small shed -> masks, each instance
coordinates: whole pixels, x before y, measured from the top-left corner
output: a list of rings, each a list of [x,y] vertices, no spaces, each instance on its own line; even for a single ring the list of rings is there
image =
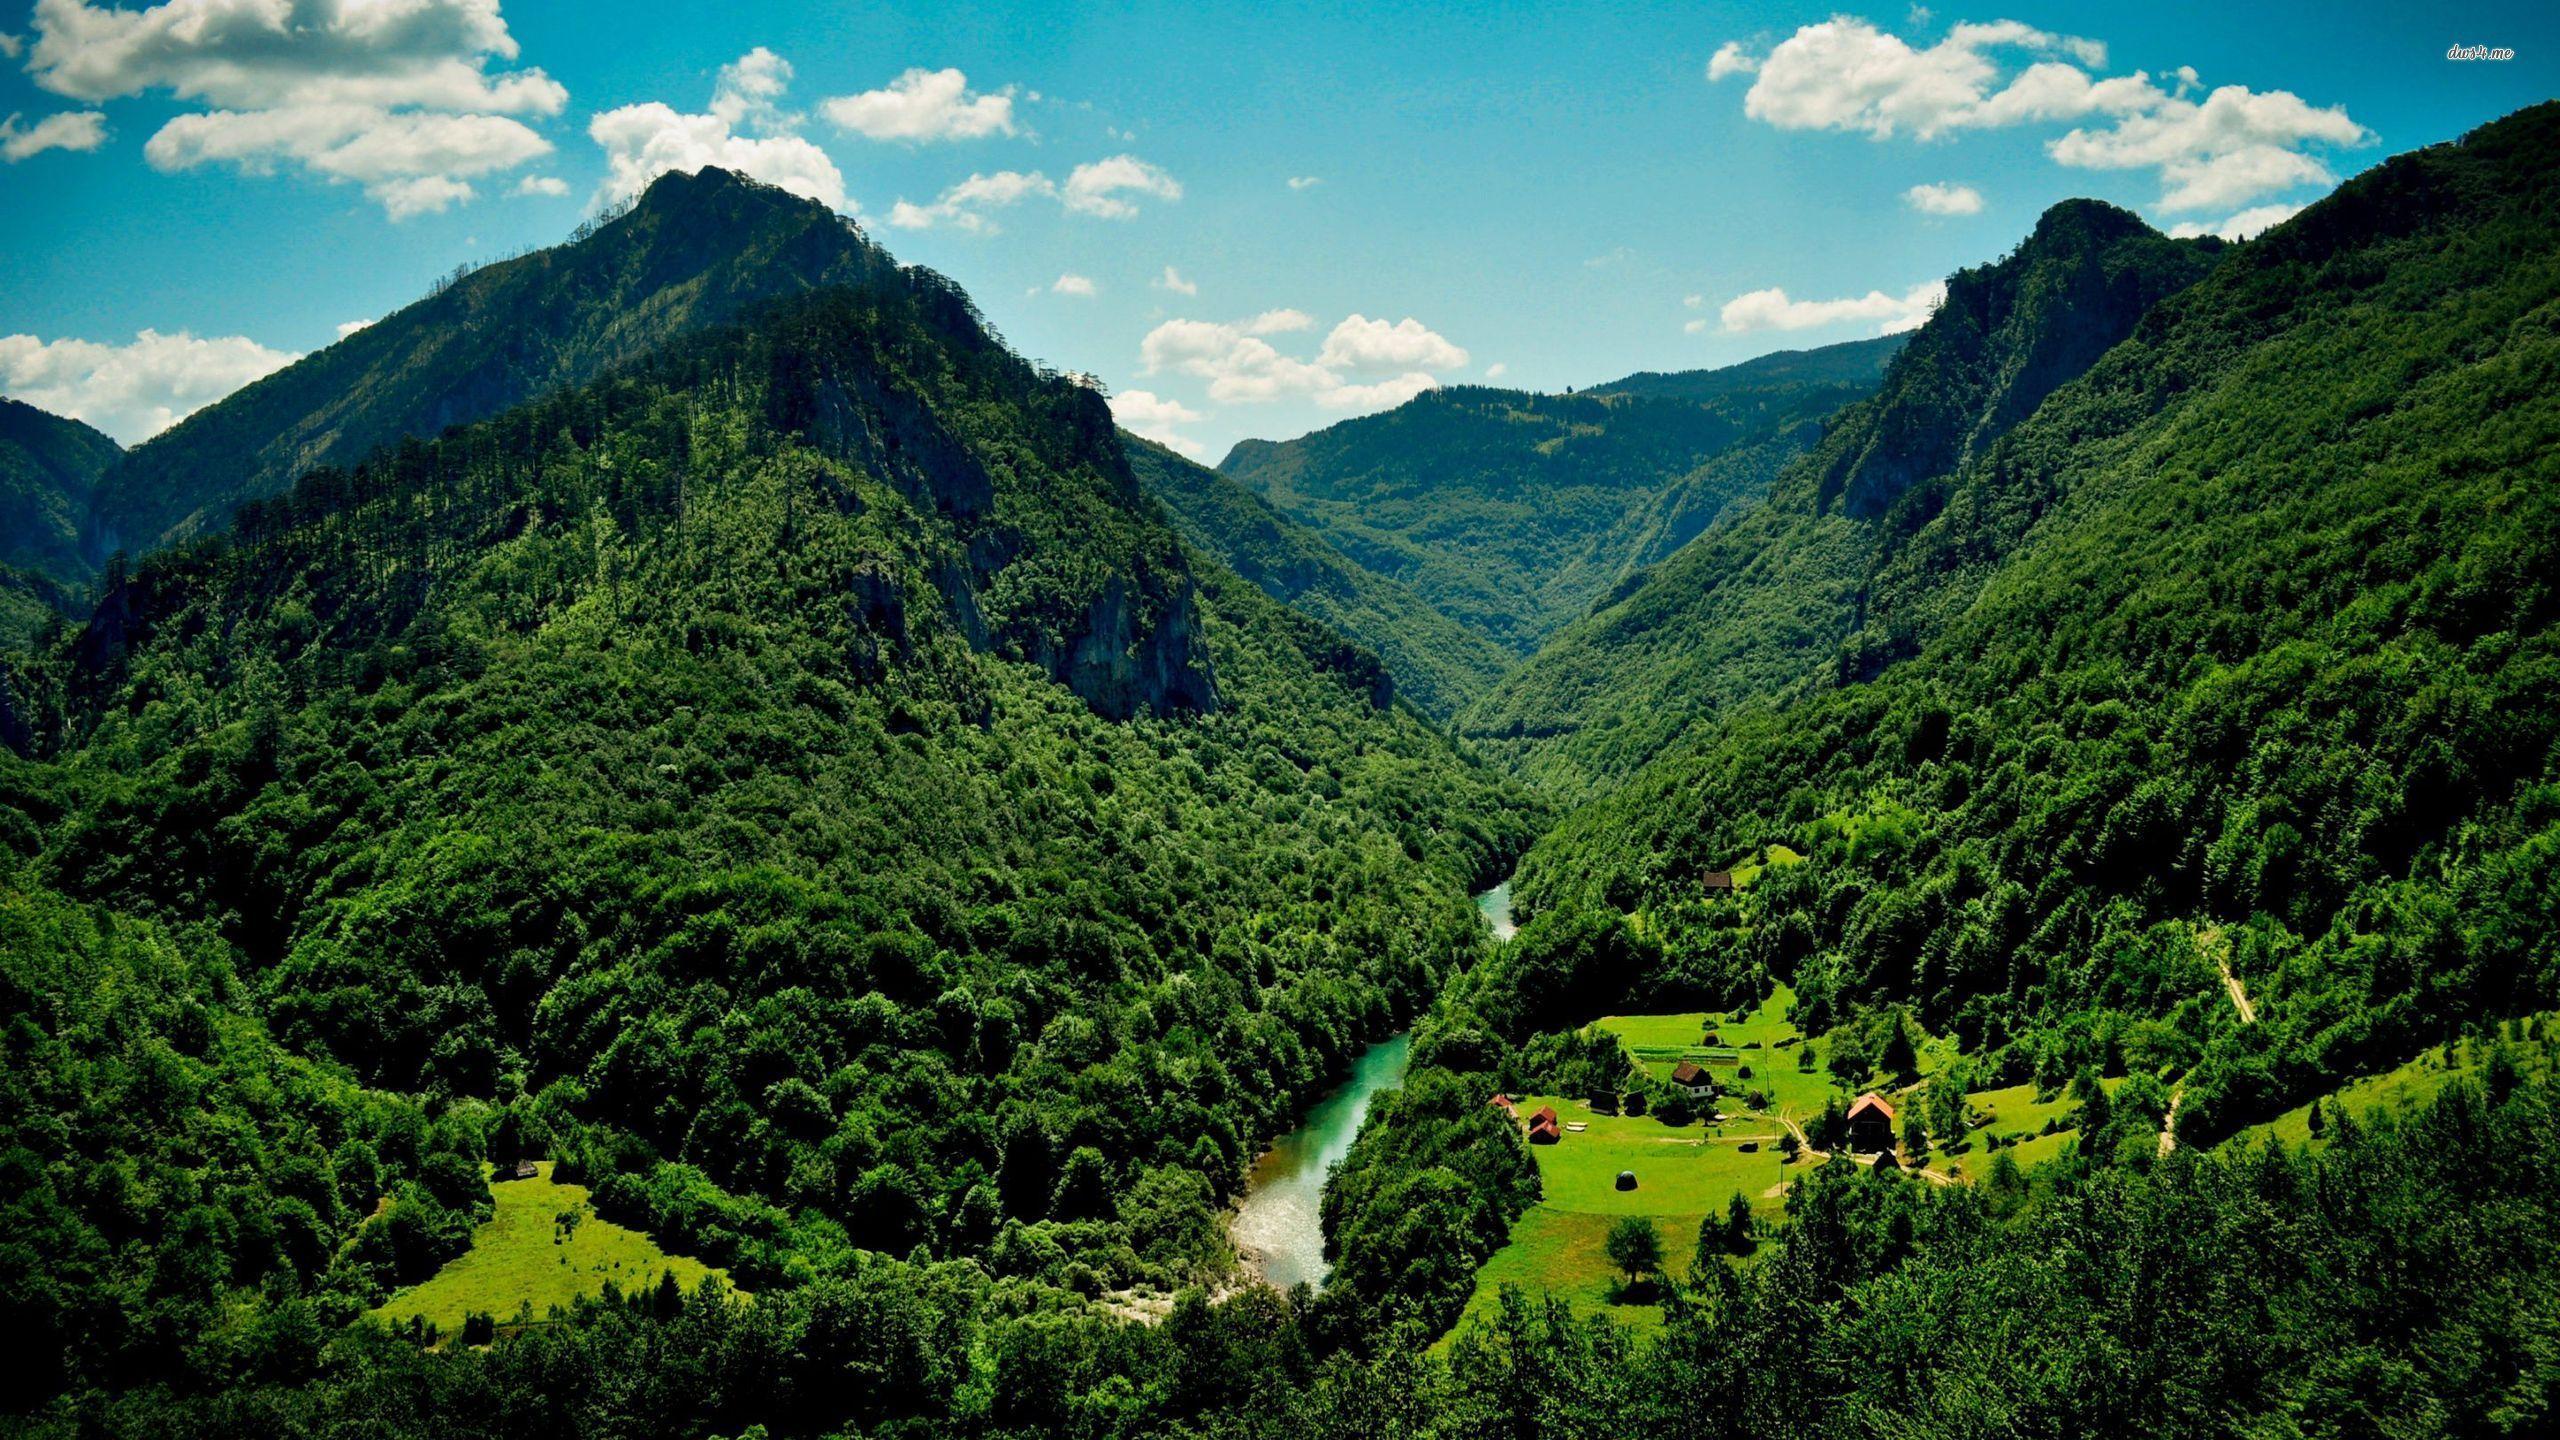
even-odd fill
[[[1716,871],[1703,874],[1700,882],[1702,890],[1713,892],[1730,892],[1736,889],[1734,879],[1730,871]]]
[[[1885,1153],[1895,1149],[1894,1129],[1895,1111],[1881,1096],[1871,1093],[1860,1097],[1848,1110],[1847,1123],[1850,1150],[1859,1153]]]
[[[1497,1092],[1488,1100],[1488,1107],[1496,1110],[1508,1117],[1517,1119],[1517,1104],[1505,1093]]]
[[[1560,1138],[1560,1128],[1557,1114],[1551,1106],[1544,1106],[1532,1115],[1528,1123],[1528,1138],[1532,1144],[1555,1144]]]

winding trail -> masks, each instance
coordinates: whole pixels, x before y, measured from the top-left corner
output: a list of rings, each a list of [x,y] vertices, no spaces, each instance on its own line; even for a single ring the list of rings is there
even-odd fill
[[[2220,927],[2208,925],[2198,932],[2198,939],[2213,955],[2223,985],[2244,1025],[2256,1023],[2256,1011],[2241,981],[2230,966],[2230,946]]]

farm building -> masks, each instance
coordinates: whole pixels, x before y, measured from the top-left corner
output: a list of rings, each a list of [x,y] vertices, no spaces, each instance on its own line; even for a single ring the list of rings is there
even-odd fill
[[[1692,1061],[1683,1060],[1674,1067],[1669,1077],[1672,1084],[1681,1088],[1694,1097],[1707,1098],[1715,1094],[1715,1084],[1712,1077],[1706,1069]]]
[[[1557,1114],[1551,1106],[1544,1106],[1532,1115],[1528,1124],[1528,1140],[1534,1144],[1555,1144],[1560,1138],[1560,1129]]]
[[[1847,1127],[1850,1150],[1855,1153],[1891,1152],[1895,1146],[1894,1130],[1895,1110],[1879,1095],[1869,1094],[1860,1097],[1847,1112]]]
[[[1497,1092],[1488,1101],[1488,1107],[1497,1110],[1509,1118],[1517,1119],[1517,1104],[1505,1093]]]
[[[1736,889],[1735,881],[1731,873],[1727,871],[1706,872],[1701,878],[1700,884],[1703,890],[1711,892],[1729,892]]]

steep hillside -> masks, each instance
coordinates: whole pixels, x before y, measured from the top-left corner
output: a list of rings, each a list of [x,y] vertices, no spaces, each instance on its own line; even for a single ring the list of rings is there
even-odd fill
[[[1757,498],[1780,463],[1819,440],[1823,418],[1871,391],[1888,346],[1864,345],[1818,362],[1775,356],[1696,376],[1638,376],[1612,388],[1572,395],[1542,395],[1472,386],[1433,391],[1384,414],[1350,420],[1289,442],[1242,441],[1219,466],[1368,570],[1402,581],[1434,608],[1514,655],[1526,655],[1632,572],[1675,551],[1733,506]]]
[[[1400,692],[1426,714],[1444,721],[1467,701],[1486,690],[1511,659],[1486,640],[1432,609],[1400,582],[1365,570],[1241,484],[1146,440],[1122,435],[1139,485],[1164,505],[1184,539],[1275,598],[1376,653]]]
[[[353,465],[381,444],[478,419],[643,354],[676,333],[728,319],[761,300],[873,277],[894,263],[850,224],[819,206],[713,168],[660,178],[631,210],[571,243],[487,266],[203,410],[133,450],[102,482],[84,540],[90,566],[119,549],[136,554],[224,524],[237,503],[282,491],[309,468]]]
[[[1582,794],[1629,774],[1702,720],[1833,671],[1840,642],[1859,625],[1870,576],[1941,501],[1935,483],[1992,443],[2134,329],[2155,304],[2213,268],[2221,243],[2169,241],[2126,212],[2088,200],[2056,205],[2009,257],[1950,278],[1948,300],[1893,358],[1878,393],[1838,414],[1813,449],[1783,466],[1766,506],[1739,513],[1621,589],[1616,599],[1570,626],[1461,717],[1461,731],[1515,768],[1563,794]]]
[[[2373,169],[2151,310],[2129,337],[2002,437],[1984,437],[1969,406],[1919,452],[1968,457],[1935,479],[1825,451],[1807,470],[1823,502],[1901,521],[1869,579],[1866,620],[1835,676],[1771,708],[1718,721],[1556,830],[1528,859],[1519,890],[1531,911],[1634,912],[1692,984],[1746,986],[1755,972],[1792,981],[1809,1031],[1870,1006],[1904,1005],[2017,1079],[2122,1065],[2181,1085],[2180,1135],[2206,1139],[2475,1023],[2548,1007],[2560,991],[2560,363],[2560,106],[2546,105]],[[1738,896],[1708,896],[1699,880],[1777,841],[1809,857]]]
[[[15,1154],[82,1155],[32,1198],[49,1245],[106,1260],[59,1270],[0,1259],[0,1312],[43,1363],[13,1411],[66,1391],[97,1414],[137,1385],[223,1394],[230,1337],[246,1335],[308,1374],[322,1345],[440,1254],[463,1193],[374,1213],[360,1203],[436,1158],[543,1153],[592,1190],[599,1213],[775,1296],[931,1273],[1000,1285],[1024,1310],[1077,1313],[1102,1289],[1221,1277],[1232,1262],[1218,1218],[1255,1153],[1358,1047],[1415,1012],[1480,943],[1466,889],[1506,869],[1536,816],[1385,692],[1374,658],[1185,547],[1137,485],[1100,395],[1014,357],[938,276],[883,267],[859,286],[827,288],[670,343],[644,362],[243,507],[233,528],[138,561],[109,587],[88,626],[15,682],[28,761],[0,762],[0,846],[51,934],[144,925],[183,935],[214,976],[152,1016],[192,1058],[277,1069],[267,1038],[353,1109],[361,1088],[433,1109],[437,1131],[376,1172],[326,1112],[278,1118],[258,1075],[212,1084],[134,1040],[144,1102],[216,1105],[233,1166],[265,1156],[310,1211],[249,1224],[82,1179],[165,1168],[115,1113],[50,1111],[95,1047],[0,1049]],[[123,1250],[134,1224],[173,1212],[169,1258]],[[883,1388],[829,1386],[829,1414],[907,1403]]]
[[[112,439],[80,422],[59,417],[23,403],[0,396],[0,566],[25,571],[63,585],[76,585],[89,573],[81,558],[80,533],[98,479],[122,452]]]

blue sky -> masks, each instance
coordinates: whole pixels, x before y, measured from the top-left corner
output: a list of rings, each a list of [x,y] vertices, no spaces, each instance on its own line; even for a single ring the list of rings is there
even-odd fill
[[[2170,226],[2247,232],[2388,154],[2439,140],[2560,91],[2560,8],[2548,4],[2124,6],[1512,5],[1151,6],[600,3],[440,0],[220,0],[153,8],[0,3],[0,274],[0,390],[90,419],[126,441],[417,296],[452,266],[556,241],[601,200],[660,166],[721,159],[843,204],[898,255],[951,273],[1025,353],[1105,379],[1129,422],[1214,461],[1236,437],[1293,435],[1437,383],[1484,382],[1550,389],[1865,336],[1924,316],[1932,281],[2004,252],[2055,199],[2094,194]],[[2512,49],[2510,60],[2448,60],[2455,44]]]

